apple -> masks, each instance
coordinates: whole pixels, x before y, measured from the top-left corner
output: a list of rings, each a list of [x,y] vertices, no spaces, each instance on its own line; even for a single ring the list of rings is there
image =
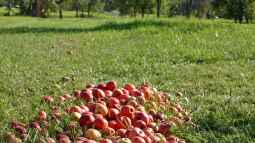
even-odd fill
[[[113,92],[109,90],[104,90],[105,96],[107,97],[111,97],[113,94]]]
[[[108,118],[111,119],[117,119],[115,118],[119,115],[120,111],[118,109],[114,108],[110,108],[108,112]]]
[[[135,109],[133,106],[129,105],[125,105],[121,108],[120,115],[121,116],[125,116],[131,118],[129,119],[133,119],[134,115]]]
[[[96,140],[100,139],[102,135],[101,134],[98,130],[90,128],[91,129],[88,129],[85,133],[85,137],[89,139]]]
[[[114,129],[110,127],[105,127],[107,128],[103,128],[102,131],[102,132],[108,136],[113,136],[115,134],[115,130]]]
[[[72,112],[71,115],[72,119],[75,119],[73,120],[79,121],[82,115],[80,114],[82,113],[76,112]]]
[[[103,90],[98,88],[94,88],[92,91],[93,96],[97,98],[104,98],[105,96],[105,94]]]
[[[61,134],[60,136],[59,134],[57,141],[58,139],[58,143],[71,143],[71,141],[69,137],[67,135]]]
[[[119,100],[121,103],[126,103],[128,100],[130,96],[127,94],[122,94],[118,96],[116,96]]]
[[[138,104],[136,100],[129,100],[127,104],[128,105],[132,105],[130,106],[137,107],[138,105]]]
[[[143,96],[143,93],[140,91],[136,89],[131,91],[130,90],[130,95],[136,97]]]
[[[146,136],[144,132],[142,132],[144,131],[139,128],[135,127],[133,128],[131,128],[127,129],[127,130],[126,134],[128,138],[131,138],[135,136],[145,137]]]
[[[117,135],[121,137],[121,138],[126,137],[126,134],[127,130],[125,129],[118,129],[116,132]]]
[[[90,89],[85,89],[87,90],[82,90],[82,91],[80,95],[81,98],[88,102],[93,101],[93,97],[92,90]]]
[[[68,112],[71,113],[75,112],[82,113],[82,111],[81,107],[76,105],[77,106],[73,106],[69,108]]]
[[[134,114],[134,121],[139,120],[140,120],[144,121],[147,126],[150,122],[150,120],[148,114],[144,112],[138,111],[137,110]]]
[[[133,124],[134,127],[137,127],[142,129],[146,128],[147,125],[146,124],[143,120],[135,120]]]
[[[123,94],[125,94],[129,95],[129,91],[127,89],[123,88],[121,88]]]
[[[107,90],[106,85],[106,84],[102,82],[100,83],[95,87],[101,90]]]
[[[166,122],[162,122],[164,123],[160,123],[159,127],[158,132],[164,135],[168,135],[170,132],[171,125]]]
[[[108,100],[108,107],[111,108],[116,108],[120,103],[119,99],[115,97],[110,97]]]
[[[66,99],[71,99],[73,97],[69,94],[65,94],[62,96]]]
[[[40,124],[37,122],[32,122],[30,125],[30,127],[40,131],[41,129]]]
[[[100,114],[104,116],[106,116],[108,114],[108,110],[107,106],[104,105],[100,103],[96,103],[95,106],[96,106],[95,111],[96,114]]]
[[[80,105],[81,111],[81,113],[88,112],[89,112],[89,108],[85,105]]]
[[[100,143],[111,143],[113,142],[109,139],[104,139],[100,140]]]
[[[75,90],[73,94],[74,94],[74,97],[79,98],[81,97],[81,90]]]
[[[153,143],[152,139],[147,136],[145,136],[144,139],[146,143]]]
[[[117,117],[117,122],[123,126],[123,127],[128,128],[132,126],[132,122],[130,118],[125,116],[121,116],[123,117]]]
[[[123,94],[122,90],[121,89],[117,89],[113,91],[113,97],[117,97]]]
[[[117,89],[117,82],[115,81],[110,81],[106,83],[106,89],[111,91],[115,91],[113,90]]]
[[[40,111],[39,114],[39,120],[46,120],[47,118],[47,113],[44,111]]]
[[[160,138],[160,139],[159,143],[166,143],[167,141],[165,137],[165,136],[160,133],[156,133],[155,135]]]
[[[119,143],[132,143],[132,141],[128,138],[121,138],[116,142]]]
[[[124,128],[123,124],[122,124],[119,122],[115,120],[113,120],[109,121],[109,125],[108,123],[109,127],[110,127],[114,129],[114,130],[123,129]]]
[[[131,138],[132,143],[146,143],[144,139],[143,138],[139,136],[136,136]]]
[[[53,97],[51,96],[43,96],[43,98],[42,99],[46,102],[50,103],[54,101]]]
[[[106,119],[102,118],[96,118],[94,124],[95,128],[99,129],[103,129],[107,127],[108,127],[108,121]]]
[[[125,85],[124,88],[125,89],[129,91],[129,92],[135,90],[136,89],[135,85],[134,85],[130,83],[129,83]]]
[[[93,115],[91,114],[82,114],[82,115],[79,121],[81,127],[91,125],[95,122],[95,119]]]

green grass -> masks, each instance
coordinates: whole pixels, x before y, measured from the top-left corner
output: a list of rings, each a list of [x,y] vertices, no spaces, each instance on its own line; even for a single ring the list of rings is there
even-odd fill
[[[66,18],[62,20],[53,18],[47,19],[24,17],[0,17],[0,118],[1,134],[9,130],[8,122],[14,118],[24,121],[30,120],[40,107],[40,98],[44,95],[59,95],[64,92],[83,87],[86,82],[96,82],[114,79],[121,84],[128,82],[139,84],[145,81],[149,82],[161,90],[174,92],[181,91],[191,101],[187,105],[193,111],[193,121],[197,124],[196,128],[188,127],[178,130],[177,134],[185,138],[187,142],[236,143],[255,142],[255,73],[255,29],[254,25],[238,25],[225,20],[211,21],[179,18],[169,19],[152,19],[138,20],[126,18],[112,18],[99,16],[89,19]],[[63,77],[72,77],[73,81],[62,82]]]

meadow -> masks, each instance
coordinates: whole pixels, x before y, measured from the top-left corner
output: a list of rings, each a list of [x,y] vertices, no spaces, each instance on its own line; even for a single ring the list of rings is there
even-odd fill
[[[186,127],[176,130],[177,134],[190,142],[197,143],[201,142],[222,143],[244,143],[255,142],[255,64],[255,25],[235,24],[227,20],[205,20],[178,18],[163,18],[159,19],[149,18],[142,19],[101,16],[81,19],[77,18],[65,18],[61,20],[56,18],[41,19],[43,18],[19,17],[0,17],[0,128],[0,135],[9,130],[9,122],[13,119],[28,121],[42,108],[40,104],[41,96],[50,95],[56,96],[84,87],[86,83],[97,83],[101,81],[116,80],[121,84],[128,82],[134,83],[138,85],[144,82],[148,82],[159,89],[174,94],[180,90],[188,100],[184,105],[192,111],[193,120],[197,127]]]

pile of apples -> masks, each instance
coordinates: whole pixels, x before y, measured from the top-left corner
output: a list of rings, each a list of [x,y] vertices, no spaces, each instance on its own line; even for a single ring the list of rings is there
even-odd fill
[[[183,109],[176,101],[172,100],[173,95],[163,92],[161,92],[147,84],[144,84],[138,87],[129,83],[122,88],[118,88],[116,81],[110,81],[106,83],[100,83],[96,85],[90,84],[83,89],[74,91],[73,94],[65,94],[59,97],[45,96],[42,98],[43,108],[28,124],[25,124],[15,120],[11,121],[11,128],[13,131],[6,134],[5,138],[8,143],[32,142],[43,143],[69,143],[73,142],[78,143],[162,143],[185,143],[185,141],[175,136],[171,131],[172,129],[191,122],[191,118],[188,112]],[[167,113],[167,117],[164,113]],[[180,93],[176,95],[181,95]]]

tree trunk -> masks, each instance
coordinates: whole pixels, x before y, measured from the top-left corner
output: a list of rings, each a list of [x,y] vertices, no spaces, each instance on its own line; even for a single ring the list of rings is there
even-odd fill
[[[144,18],[145,10],[144,6],[143,8],[142,6],[141,11],[142,18]]]
[[[59,18],[62,19],[63,17],[62,6],[60,6],[59,11]]]
[[[79,17],[79,10],[77,6],[75,10],[76,10],[76,17]]]
[[[157,0],[157,15],[158,19],[160,16],[161,4],[161,0]]]
[[[36,0],[36,15],[37,17],[41,17],[42,15],[42,7],[43,3],[42,0]]]
[[[84,17],[84,8],[81,8],[81,17]]]
[[[11,11],[12,7],[11,9],[12,5],[11,0],[8,0],[8,5],[7,10],[8,8],[7,16],[11,16]]]
[[[87,9],[88,18],[90,16],[91,4],[88,4],[88,11]]]
[[[134,17],[136,17],[137,13],[137,8],[138,7],[134,6]]]

